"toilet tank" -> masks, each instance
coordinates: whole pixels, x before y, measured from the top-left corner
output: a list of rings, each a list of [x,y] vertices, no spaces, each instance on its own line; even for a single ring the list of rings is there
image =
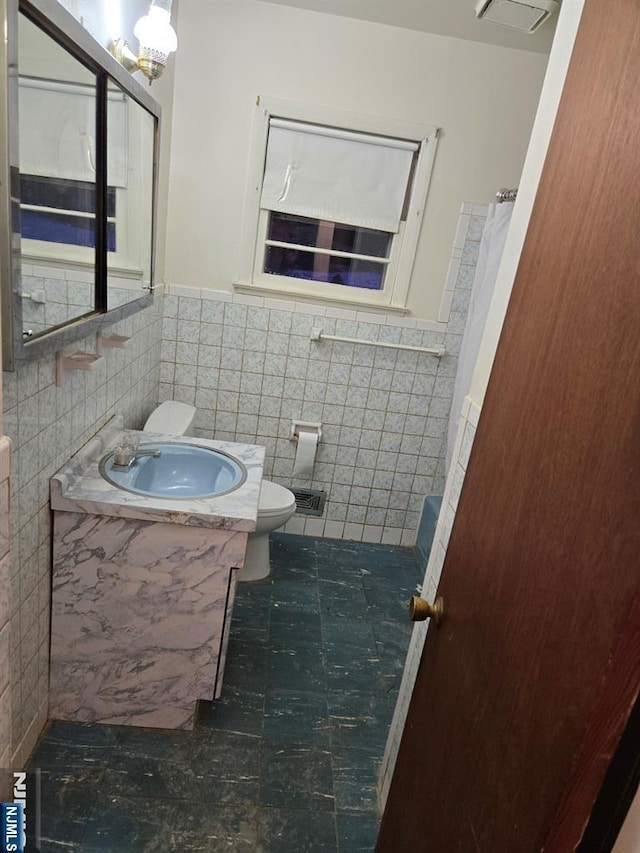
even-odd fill
[[[144,431],[172,435],[185,435],[191,427],[197,410],[193,406],[175,401],[164,401],[151,414],[145,423],[143,429]]]

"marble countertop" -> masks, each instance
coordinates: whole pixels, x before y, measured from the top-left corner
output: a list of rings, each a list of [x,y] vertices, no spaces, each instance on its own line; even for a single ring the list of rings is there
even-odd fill
[[[255,530],[265,451],[261,446],[181,436],[173,436],[124,429],[122,415],[116,415],[51,478],[51,509],[73,512],[131,518],[143,520],[250,532]],[[99,463],[103,456],[120,443],[126,435],[135,435],[142,443],[158,441],[200,445],[223,451],[241,462],[247,470],[246,480],[234,491],[212,498],[175,499],[159,498],[127,492],[109,483],[99,473]]]

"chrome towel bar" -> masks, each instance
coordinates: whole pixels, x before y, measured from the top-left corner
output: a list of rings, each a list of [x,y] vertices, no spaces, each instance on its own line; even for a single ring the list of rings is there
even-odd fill
[[[446,354],[444,347],[438,348],[431,348],[387,342],[372,341],[339,336],[324,334],[322,328],[314,327],[311,333],[310,339],[317,342],[326,341],[334,341],[383,348],[393,349],[426,353],[439,358]]]

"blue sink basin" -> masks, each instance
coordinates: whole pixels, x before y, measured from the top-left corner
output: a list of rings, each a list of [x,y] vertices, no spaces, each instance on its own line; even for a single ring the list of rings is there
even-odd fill
[[[221,451],[202,446],[176,442],[156,442],[140,444],[138,451],[141,455],[127,468],[114,465],[113,451],[102,458],[99,467],[101,475],[113,485],[130,492],[159,498],[178,499],[208,498],[228,493],[239,487],[245,480],[247,475],[244,465],[229,455]]]

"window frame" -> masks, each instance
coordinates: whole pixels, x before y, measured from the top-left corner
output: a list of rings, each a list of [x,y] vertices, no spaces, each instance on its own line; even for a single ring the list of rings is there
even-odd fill
[[[240,251],[239,275],[234,284],[235,290],[292,297],[312,298],[317,301],[387,309],[405,313],[409,290],[435,157],[439,128],[433,125],[403,121],[320,106],[306,105],[267,96],[258,96],[256,100]],[[270,211],[260,209],[260,203],[270,121],[271,117],[336,127],[349,131],[374,134],[415,142],[419,146],[405,218],[401,221],[398,233],[392,236],[390,258],[382,290],[371,290],[264,273],[262,269]]]

